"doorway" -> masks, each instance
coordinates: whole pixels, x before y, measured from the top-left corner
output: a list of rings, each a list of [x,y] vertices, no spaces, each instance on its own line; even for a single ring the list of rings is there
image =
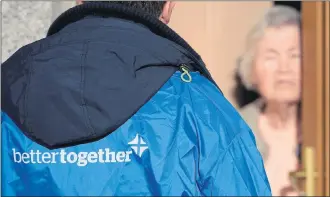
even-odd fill
[[[302,95],[302,154],[303,162],[300,170],[291,174],[292,179],[297,182],[301,190],[308,196],[329,196],[329,52],[329,12],[330,2],[303,2],[301,5],[302,23],[303,61],[302,65],[303,71],[303,77],[302,84],[303,88]]]

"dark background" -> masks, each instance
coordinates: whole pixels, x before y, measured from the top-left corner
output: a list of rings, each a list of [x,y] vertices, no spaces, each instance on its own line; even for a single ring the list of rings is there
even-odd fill
[[[285,5],[290,6],[296,9],[300,12],[301,10],[301,1],[274,1],[274,5]]]

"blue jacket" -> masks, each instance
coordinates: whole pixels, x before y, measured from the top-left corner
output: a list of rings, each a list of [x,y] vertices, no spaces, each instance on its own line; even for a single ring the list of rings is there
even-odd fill
[[[256,147],[255,139],[250,129],[223,95],[212,79],[200,57],[188,44],[170,29],[145,15],[121,6],[101,3],[88,3],[69,10],[63,14],[53,23],[46,38],[26,46],[17,52],[2,65],[2,112],[1,116],[2,142],[2,180],[1,184],[2,196],[179,196],[270,196],[271,192],[260,154]]]

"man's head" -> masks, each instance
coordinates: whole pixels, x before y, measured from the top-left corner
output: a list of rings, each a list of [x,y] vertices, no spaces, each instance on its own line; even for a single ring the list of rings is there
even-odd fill
[[[169,1],[108,1],[108,3],[115,3],[130,7],[130,8],[143,11],[154,17],[159,18],[163,23],[168,24],[170,20],[171,14],[175,4],[175,2]],[[84,2],[83,0],[77,0],[77,3],[80,4]]]

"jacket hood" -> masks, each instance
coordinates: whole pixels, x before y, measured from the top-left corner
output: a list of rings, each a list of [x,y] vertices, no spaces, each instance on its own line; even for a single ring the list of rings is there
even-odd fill
[[[156,19],[116,4],[96,2],[77,6],[63,13],[50,27],[46,38],[26,46],[19,50],[2,65],[1,70],[2,76],[1,93],[2,109],[30,139],[50,149],[72,146],[95,141],[107,136],[123,124],[147,102],[179,68],[180,64],[185,64],[192,69],[200,72],[212,81],[212,79],[199,56],[187,43],[168,27]]]
[[[129,7],[114,3],[108,2],[87,2],[80,5],[74,7],[68,10],[62,14],[53,22],[48,31],[47,36],[50,36],[60,31],[65,27],[70,24],[80,20],[87,16],[114,17],[136,22],[137,23],[142,24],[152,31],[152,32],[177,44],[182,47],[188,52],[190,53],[190,57],[195,61],[197,69],[210,80],[214,82],[210,74],[200,56],[190,45],[173,30],[165,24],[158,19],[147,14],[139,10],[133,9]]]

